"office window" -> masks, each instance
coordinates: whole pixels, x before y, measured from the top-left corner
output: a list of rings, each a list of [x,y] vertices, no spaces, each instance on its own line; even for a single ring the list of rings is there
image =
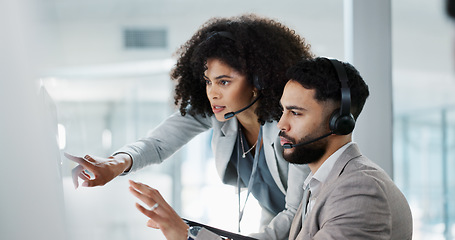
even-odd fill
[[[455,239],[455,194],[454,190],[455,180],[453,173],[455,169],[454,141],[455,113],[455,82],[453,44],[453,31],[454,27],[445,14],[444,1],[422,1],[417,8],[415,2],[405,1],[392,1],[393,17],[393,39],[394,123],[394,180],[406,196],[411,206],[414,222],[414,239]]]

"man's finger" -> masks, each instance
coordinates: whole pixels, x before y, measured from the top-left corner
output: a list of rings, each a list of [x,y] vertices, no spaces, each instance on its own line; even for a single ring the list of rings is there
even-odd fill
[[[129,179],[130,185],[143,194],[150,197],[154,197],[153,198],[161,196],[158,190],[157,190],[142,183],[137,182],[130,180]]]
[[[158,214],[153,211],[151,211],[145,208],[141,205],[138,203],[136,203],[136,208],[145,215],[151,219],[156,222],[160,222],[159,221],[155,221],[155,219],[159,220],[160,216]]]
[[[150,206],[157,202],[160,204],[160,207],[164,207],[165,209],[169,209],[171,208],[157,189],[148,186],[148,185],[130,180],[129,179],[130,185],[130,186],[134,188],[136,191],[145,196],[144,198],[154,199],[152,200],[156,202],[153,202],[151,205],[147,204]],[[142,198],[139,199],[143,200]]]
[[[151,207],[156,204],[156,200],[155,202],[154,199],[149,198],[151,197],[146,196],[132,187],[131,185],[130,188],[130,192],[136,197],[146,204],[150,207]]]
[[[154,220],[150,219],[147,221],[147,226],[155,229],[159,229],[159,226]]]

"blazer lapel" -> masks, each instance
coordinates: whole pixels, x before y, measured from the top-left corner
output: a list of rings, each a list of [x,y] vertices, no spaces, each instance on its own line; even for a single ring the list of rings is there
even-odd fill
[[[289,235],[289,240],[295,240],[300,232],[302,231],[302,216],[303,206],[303,202],[302,200],[292,222]]]
[[[337,179],[343,172],[345,167],[349,162],[351,160],[356,157],[361,156],[361,154],[358,147],[356,143],[354,143],[346,149],[341,155],[339,159],[337,159],[335,163],[326,180],[321,187],[321,188],[314,196],[313,194],[313,198],[318,198],[320,194],[327,192],[327,190],[331,188],[333,182],[337,180]],[[317,200],[314,207],[313,205],[313,209],[317,207],[319,205]]]
[[[274,180],[280,190],[284,193],[286,193],[287,186],[287,182],[283,183],[281,180],[281,176],[287,176],[288,168],[288,164],[282,156],[282,148],[280,144],[278,136],[280,131],[276,125],[275,121],[271,122],[267,122],[262,126],[263,130],[263,137],[264,151],[267,165]]]
[[[238,122],[235,117],[225,122],[220,122],[214,118],[213,123],[212,149],[214,149],[216,167],[219,175],[223,182],[229,184],[234,184],[237,182],[232,179],[232,182],[228,181],[231,176],[225,176],[228,163],[229,163],[234,147],[237,136],[238,128]]]
[[[337,178],[343,173],[344,169],[348,163],[348,162],[354,158],[361,156],[361,154],[357,144],[353,143],[352,145],[347,148],[336,162],[333,167],[324,185],[326,185],[330,186],[332,181],[336,181]],[[322,189],[318,192],[323,192]]]

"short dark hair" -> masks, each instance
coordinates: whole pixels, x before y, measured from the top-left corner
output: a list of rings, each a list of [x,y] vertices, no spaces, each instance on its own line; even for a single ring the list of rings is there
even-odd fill
[[[446,12],[449,17],[454,20],[455,20],[455,0],[446,0]]]
[[[300,83],[304,87],[308,89],[313,89],[316,91],[315,95],[315,99],[319,101],[326,101],[331,100],[337,103],[341,103],[341,85],[335,69],[330,60],[326,58],[319,57],[314,59],[304,59],[292,67],[287,72],[287,77]],[[362,110],[366,100],[369,95],[369,90],[367,85],[362,78],[359,73],[351,64],[340,61],[345,69],[351,94],[351,112],[354,118],[357,119]]]
[[[209,101],[206,95],[206,88],[203,76],[206,66],[207,59],[212,58],[218,59],[246,76],[249,82],[253,85],[253,77],[257,76],[262,84],[261,93],[263,97],[260,100],[256,112],[260,122],[278,120],[281,115],[279,103],[284,87],[287,81],[286,70],[303,58],[312,58],[314,54],[310,53],[310,45],[294,31],[274,20],[250,14],[229,18],[213,18],[207,21],[177,52],[179,56],[177,63],[171,73],[171,78],[177,82],[175,89],[174,103],[178,106],[182,115],[189,114],[193,115],[199,114],[205,117],[213,114]],[[228,33],[230,34],[214,34],[218,32]]]

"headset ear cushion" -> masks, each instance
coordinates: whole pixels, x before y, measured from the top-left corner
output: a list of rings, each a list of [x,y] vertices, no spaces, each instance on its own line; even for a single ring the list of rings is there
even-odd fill
[[[255,88],[259,91],[261,91],[263,88],[262,83],[258,76],[256,75],[254,75],[253,78],[253,84]]]
[[[332,114],[329,121],[329,127],[332,132],[337,135],[346,135],[350,133],[354,130],[355,125],[355,121],[351,113],[349,116],[340,116],[340,109],[336,109]]]

